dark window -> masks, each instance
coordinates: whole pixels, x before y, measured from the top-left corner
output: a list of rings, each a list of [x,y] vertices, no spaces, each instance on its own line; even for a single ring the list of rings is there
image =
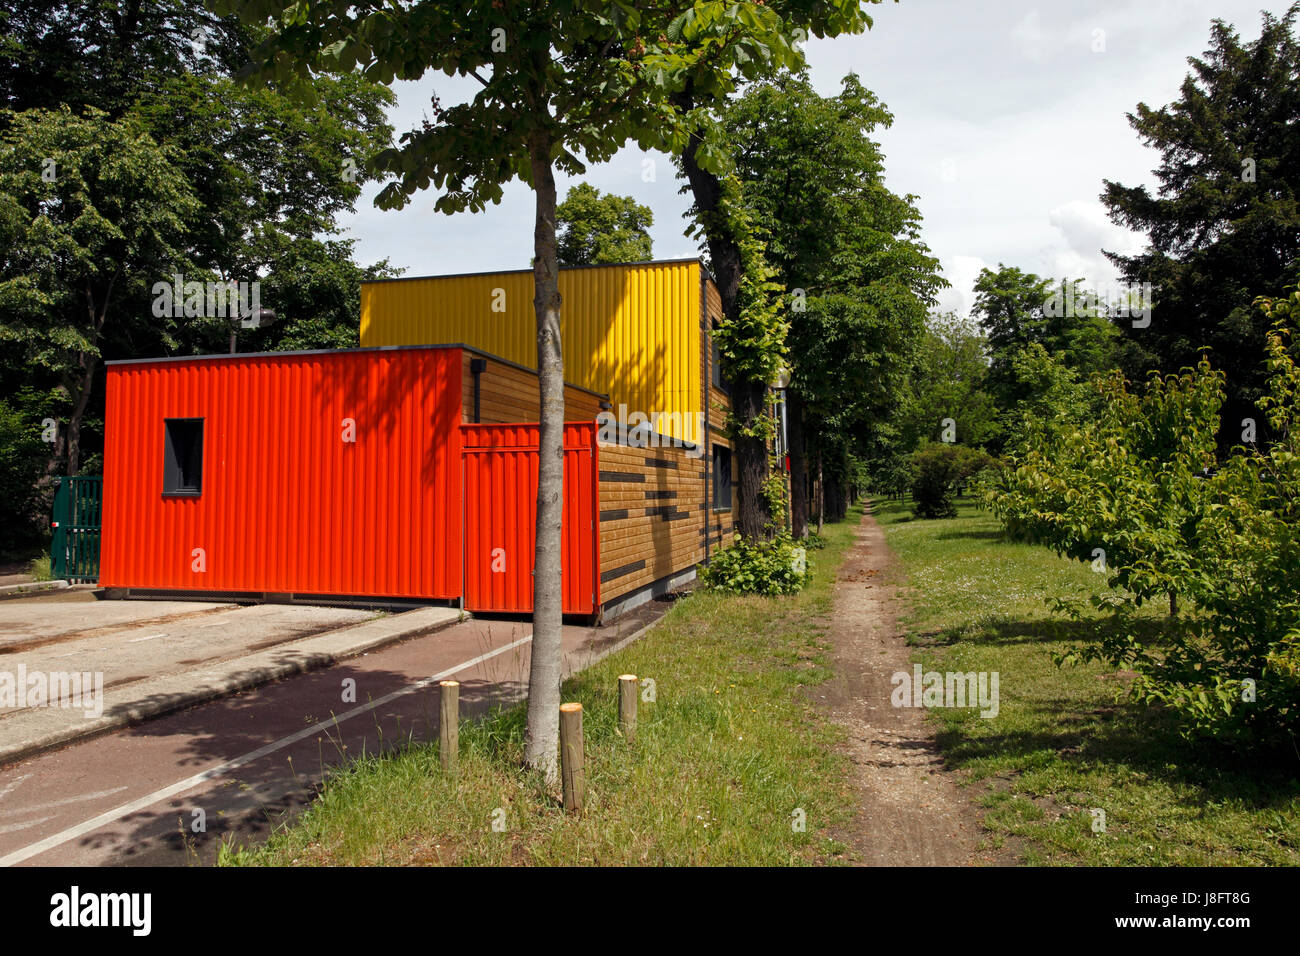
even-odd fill
[[[164,495],[200,495],[202,487],[203,433],[203,419],[199,418],[165,420],[164,480],[163,491]]]
[[[713,510],[732,510],[731,456],[729,448],[714,444],[712,451],[713,475]]]
[[[729,384],[722,374],[722,356],[718,345],[715,338],[711,334],[710,338],[711,346],[712,385],[725,391],[729,391]],[[713,327],[716,331],[717,326],[715,322]]]

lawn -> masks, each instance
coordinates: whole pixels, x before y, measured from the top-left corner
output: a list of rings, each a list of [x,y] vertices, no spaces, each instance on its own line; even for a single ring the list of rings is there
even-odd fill
[[[1071,621],[1050,612],[1050,598],[1083,598],[1106,587],[1088,565],[1059,558],[1045,548],[1005,541],[996,520],[963,501],[954,520],[913,520],[908,505],[883,501],[877,510],[906,587],[901,618],[918,663],[938,671],[997,671],[1000,676],[1000,711],[988,720],[969,710],[935,709],[930,712],[949,763],[968,772],[972,799],[987,809],[985,824],[994,845],[1008,843],[1030,864],[1143,865],[1283,865],[1300,863],[1300,757],[1295,753],[1249,754],[1181,739],[1167,714],[1128,703],[1125,676],[1096,664],[1057,667],[1052,656],[1080,643],[1098,619]],[[1153,607],[1148,623],[1153,632],[1161,626],[1161,609]]]
[[[680,600],[647,636],[566,682],[563,698],[584,704],[588,803],[582,814],[566,814],[536,776],[520,771],[524,713],[518,705],[461,728],[460,770],[454,778],[441,771],[436,744],[412,744],[392,755],[362,759],[331,779],[305,813],[255,848],[223,847],[219,863],[230,865],[494,864],[580,865],[595,864],[776,865],[834,863],[847,851],[829,835],[853,809],[839,731],[812,708],[803,689],[829,677],[826,634],[834,577],[860,513],[856,510],[847,521],[826,528],[826,548],[810,553],[814,584],[797,596],[777,599],[698,592]],[[617,677],[624,672],[654,679],[654,703],[641,701],[635,744],[626,743],[617,730]]]

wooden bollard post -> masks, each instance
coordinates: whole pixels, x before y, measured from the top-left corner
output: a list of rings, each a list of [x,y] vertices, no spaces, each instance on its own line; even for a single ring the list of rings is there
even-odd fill
[[[582,810],[585,794],[585,764],[582,722],[583,710],[581,703],[565,703],[560,706],[560,733],[563,804],[565,811]]]
[[[638,687],[636,675],[630,674],[619,675],[619,720],[620,728],[625,738],[629,743],[633,742],[635,735],[637,716]]]
[[[459,738],[459,682],[452,680],[440,681],[440,755],[443,768],[449,771],[456,771],[458,764]]]

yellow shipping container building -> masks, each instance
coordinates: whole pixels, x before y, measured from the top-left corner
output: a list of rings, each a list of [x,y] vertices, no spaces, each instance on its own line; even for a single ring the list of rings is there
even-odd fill
[[[693,443],[703,440],[695,417],[704,410],[701,392],[709,360],[709,331],[720,305],[713,282],[697,259],[565,268],[559,275],[565,380],[609,396],[616,415],[622,403],[630,412],[661,416],[661,433]],[[461,343],[536,369],[536,331],[532,269],[505,272],[376,280],[361,284],[361,346],[366,347]]]

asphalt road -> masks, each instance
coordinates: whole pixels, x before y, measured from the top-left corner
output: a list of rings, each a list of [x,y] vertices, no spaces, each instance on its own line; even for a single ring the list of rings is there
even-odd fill
[[[461,682],[462,714],[473,716],[497,702],[512,702],[525,696],[532,633],[528,621],[470,620],[338,664],[157,719],[0,769],[0,865],[176,865],[212,862],[223,838],[243,844],[266,836],[273,826],[306,804],[327,773],[354,756],[390,747],[399,741],[437,737],[438,680],[453,677]],[[566,671],[579,670],[633,635],[665,608],[656,603],[601,628],[565,627]],[[355,703],[343,701],[348,680],[355,681]]]

